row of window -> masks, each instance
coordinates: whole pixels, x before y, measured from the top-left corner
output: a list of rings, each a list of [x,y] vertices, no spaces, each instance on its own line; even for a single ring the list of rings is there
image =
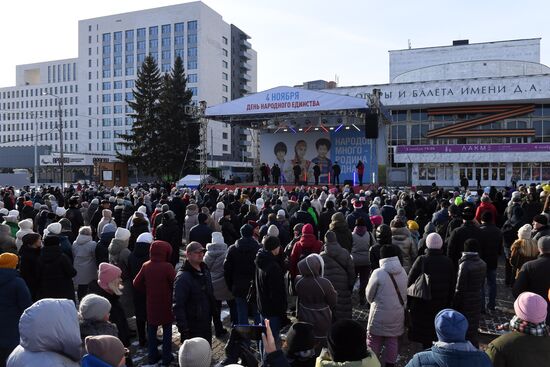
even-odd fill
[[[103,56],[111,56],[111,51],[112,49],[114,54],[122,54],[123,48],[122,44],[114,44],[112,47],[110,44],[102,45],[102,52]],[[124,44],[124,49],[128,55],[128,53],[133,53],[134,49],[134,45],[137,50],[145,50],[147,44],[145,40],[140,40],[136,44],[128,42]],[[197,34],[189,34],[187,37],[188,44],[193,47],[197,45],[198,41]],[[161,40],[161,48],[170,48],[172,44],[172,39],[169,37],[162,37]],[[174,46],[178,46],[183,47],[185,38],[182,36],[173,36],[173,42]],[[149,49],[157,49],[159,44],[158,39],[149,39]],[[224,51],[227,53],[227,50]]]
[[[0,116],[0,121],[14,121],[22,119],[29,119],[48,118],[58,117],[58,111],[56,108],[55,110],[43,111],[39,114],[37,110],[35,115],[29,111],[25,112],[3,112]],[[74,109],[63,109],[61,115],[64,117],[72,117],[78,115],[78,109]]]
[[[31,131],[35,129],[34,123],[30,122],[20,123],[4,124],[0,125],[0,131],[4,132],[9,131]],[[59,121],[41,121],[36,123],[39,130],[46,129],[52,129],[56,127]],[[68,121],[64,121],[64,128],[74,128],[78,129],[78,120],[72,120]]]
[[[118,31],[111,33],[102,33],[102,43],[110,43],[112,38],[115,43],[120,43],[123,39],[123,31]],[[145,38],[147,30],[146,28],[137,28],[135,32],[132,30],[128,30],[124,31],[124,35],[126,41],[134,39],[134,34],[136,34],[137,38]],[[187,28],[189,32],[197,33],[198,25],[198,21],[188,21],[187,24]],[[180,22],[173,25],[174,33],[184,33],[184,22]],[[171,33],[172,25],[170,24],[165,24],[160,27],[162,35],[166,35]],[[150,37],[158,37],[159,26],[151,26],[148,33]]]
[[[62,63],[64,64],[52,65],[48,65],[48,83],[64,82],[69,81],[74,81],[78,78],[76,77],[77,71],[76,63]]]
[[[78,85],[66,85],[62,86],[58,86],[45,88],[32,88],[21,90],[3,91],[0,95],[1,99],[19,98],[28,97],[39,96],[43,96],[46,94],[57,94],[78,93]]]

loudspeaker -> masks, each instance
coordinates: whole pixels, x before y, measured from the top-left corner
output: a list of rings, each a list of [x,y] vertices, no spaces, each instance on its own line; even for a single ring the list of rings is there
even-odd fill
[[[366,114],[365,119],[365,138],[370,139],[377,139],[378,137],[378,115],[375,113],[370,112]]]

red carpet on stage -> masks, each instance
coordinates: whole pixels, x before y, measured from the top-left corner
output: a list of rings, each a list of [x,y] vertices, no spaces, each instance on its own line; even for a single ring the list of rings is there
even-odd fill
[[[226,184],[220,184],[206,185],[207,188],[214,188],[218,190],[228,189],[233,190],[240,188],[268,188],[272,189],[284,187],[285,191],[291,191],[298,187],[303,187],[299,185],[287,185],[289,184],[281,185],[259,185],[251,183],[241,183],[239,184],[230,185]],[[372,184],[366,184],[362,186],[353,186],[353,191],[357,193],[361,190],[369,190],[376,189],[376,185]],[[302,185],[307,189],[316,188],[314,189],[326,187],[329,189],[336,187],[335,185],[328,185]],[[340,185],[341,190],[345,185]]]

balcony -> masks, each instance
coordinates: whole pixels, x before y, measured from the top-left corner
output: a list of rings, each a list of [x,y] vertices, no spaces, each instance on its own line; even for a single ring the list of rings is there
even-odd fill
[[[245,39],[241,39],[239,43],[241,47],[242,46],[243,46],[250,49],[251,47],[252,49],[252,46],[250,42],[249,42]]]

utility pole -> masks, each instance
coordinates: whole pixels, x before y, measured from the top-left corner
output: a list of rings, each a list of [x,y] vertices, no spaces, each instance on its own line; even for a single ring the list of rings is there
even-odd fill
[[[35,190],[38,190],[38,155],[37,151],[38,139],[38,132],[37,113],[33,111],[31,112],[34,118],[35,129],[34,144],[34,182]]]
[[[63,193],[64,189],[64,184],[65,180],[64,173],[64,141],[63,130],[62,111],[61,107],[62,101],[61,97],[57,97],[58,101],[59,126],[60,140],[60,155],[61,177],[61,190]]]

